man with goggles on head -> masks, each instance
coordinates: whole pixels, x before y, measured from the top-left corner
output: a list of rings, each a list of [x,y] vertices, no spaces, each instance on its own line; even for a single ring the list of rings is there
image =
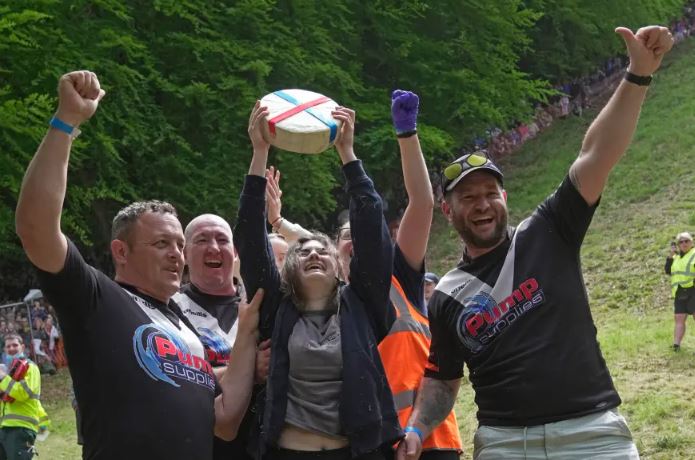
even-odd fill
[[[478,406],[479,427],[475,435],[473,459],[583,459],[594,458],[631,459],[640,458],[625,420],[615,411],[621,402],[598,345],[580,265],[580,248],[608,176],[631,142],[651,74],[659,68],[662,58],[674,42],[667,28],[654,26],[641,29],[635,34],[625,28],[615,29],[625,40],[631,61],[625,79],[589,129],[579,154],[559,188],[515,228],[507,226],[508,212],[501,170],[482,153],[464,155],[444,169],[442,211],[466,244],[461,262],[441,279],[428,306],[432,339],[429,361],[405,435],[398,452],[398,459],[417,459],[421,447],[420,442],[446,416],[455,403],[465,362]]]

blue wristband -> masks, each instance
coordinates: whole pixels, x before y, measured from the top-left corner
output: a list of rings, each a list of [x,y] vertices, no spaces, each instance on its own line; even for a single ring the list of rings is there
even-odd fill
[[[69,135],[72,135],[75,128],[72,126],[64,122],[55,116],[53,116],[48,124],[52,127],[64,132]]]
[[[407,426],[404,428],[404,432],[406,433],[413,432],[417,434],[419,438],[421,443],[422,443],[423,439],[423,434],[421,430],[413,426]]]

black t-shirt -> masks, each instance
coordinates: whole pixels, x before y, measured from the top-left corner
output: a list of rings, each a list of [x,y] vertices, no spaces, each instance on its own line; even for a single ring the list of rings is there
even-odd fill
[[[57,275],[39,271],[40,287],[57,312],[65,340],[65,346],[76,395],[82,416],[84,441],[83,454],[84,459],[106,459],[143,458],[177,460],[210,459],[212,455],[215,379],[199,339],[179,318],[180,312],[175,304],[165,305],[127,286],[121,286],[85,262],[72,242],[68,241],[68,250],[64,267]]]
[[[196,329],[205,345],[208,360],[214,367],[227,365],[236,336],[238,312],[240,300],[240,295],[213,295],[204,293],[192,284],[185,284],[173,298]],[[237,437],[232,441],[225,441],[217,437],[214,438],[213,449],[213,460],[243,460],[252,458],[247,453],[248,435],[252,425],[253,414],[248,410],[246,415],[239,428]],[[252,402],[249,407],[254,407]]]
[[[618,406],[620,401],[599,348],[580,266],[580,247],[596,207],[589,207],[569,179],[565,178],[557,191],[542,203],[530,217],[508,232],[508,239],[494,250],[469,262],[464,261],[442,278],[429,304],[430,328],[433,336],[426,376],[439,379],[454,379],[462,376],[464,361],[468,367],[478,409],[478,420],[482,425],[501,426],[531,426],[578,417]]]

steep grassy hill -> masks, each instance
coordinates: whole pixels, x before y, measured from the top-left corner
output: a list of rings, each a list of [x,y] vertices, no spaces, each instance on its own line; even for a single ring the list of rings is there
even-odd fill
[[[624,403],[620,409],[628,420],[643,459],[695,459],[695,322],[690,322],[681,353],[675,354],[668,348],[672,342],[673,314],[667,278],[663,273],[663,266],[670,242],[679,231],[695,229],[695,79],[691,76],[695,63],[695,40],[690,40],[673,51],[654,80],[641,116],[636,136],[627,154],[612,174],[582,250],[582,262],[601,347]],[[559,184],[579,151],[583,135],[596,111],[558,122],[503,163],[512,221],[516,223],[531,212],[537,204]],[[430,245],[430,267],[442,274],[454,266],[460,255],[460,242],[441,217],[437,217]],[[472,437],[476,426],[471,387],[467,385],[460,390],[457,409],[468,458],[472,451]]]
[[[695,80],[691,75],[695,62],[695,39],[674,49],[653,83],[633,145],[612,176],[583,247],[583,266],[602,349],[624,402],[621,410],[628,419],[643,459],[695,459],[695,323],[691,322],[680,354],[670,352],[672,333],[672,302],[669,298],[667,278],[662,274],[663,260],[673,235],[684,229],[695,230]],[[503,163],[506,174],[510,208],[514,222],[527,215],[560,181],[580,148],[582,137],[595,113],[587,113],[582,117],[556,122],[551,128]],[[66,371],[57,376],[45,378],[43,394],[47,409],[53,420],[53,432],[46,442],[37,444],[43,460],[79,458],[79,450],[75,444],[74,422],[67,395],[69,382]],[[460,255],[460,243],[439,215],[435,220],[429,259],[431,268],[441,273],[454,266]],[[465,385],[461,388],[457,410],[466,451],[463,458],[470,458],[476,421],[471,386]]]

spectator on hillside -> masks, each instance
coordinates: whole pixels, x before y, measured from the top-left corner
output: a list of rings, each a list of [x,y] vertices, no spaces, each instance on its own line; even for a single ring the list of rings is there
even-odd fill
[[[38,317],[34,317],[33,322],[31,334],[32,336],[32,349],[34,356],[36,356],[37,361],[39,361],[43,358],[48,358],[48,355],[43,351],[42,346],[43,342],[47,340],[47,336],[44,329],[44,322]]]
[[[559,103],[560,111],[560,115],[559,113],[560,118],[565,118],[569,115],[570,111],[570,102],[569,97],[565,94],[563,94],[560,98]]]
[[[238,331],[228,370],[220,381],[216,381],[202,344],[193,327],[170,297],[179,290],[184,263],[183,257],[184,235],[174,207],[161,201],[136,202],[126,207],[114,217],[110,247],[115,269],[115,280],[87,264],[76,247],[61,230],[61,215],[67,187],[67,172],[72,141],[79,132],[75,127],[85,123],[95,112],[104,93],[95,74],[88,71],[75,71],[61,77],[58,86],[58,108],[49,129],[26,171],[15,214],[17,232],[29,259],[37,268],[41,289],[56,309],[66,338],[68,356],[77,398],[84,420],[84,457],[89,459],[142,458],[177,460],[212,459],[213,432],[225,438],[234,437],[249,400],[253,379],[257,331],[257,310],[263,293],[258,294],[247,307],[240,307]]]
[[[674,301],[674,337],[672,347],[675,352],[680,351],[682,340],[686,330],[686,324],[688,315],[695,317],[695,248],[692,235],[686,231],[677,235],[676,242],[671,247],[671,254],[666,258],[665,273],[671,275],[671,290]]]
[[[441,209],[466,245],[459,265],[442,277],[428,306],[432,337],[429,362],[410,422],[415,429],[407,434],[399,449],[399,459],[417,459],[423,439],[449,412],[455,403],[465,364],[475,395],[479,425],[475,437],[474,460],[530,458],[547,458],[551,445],[554,458],[571,459],[617,458],[634,460],[640,457],[624,418],[616,411],[621,402],[599,348],[580,265],[581,246],[609,175],[630,144],[651,77],[674,42],[667,28],[654,26],[639,29],[636,34],[622,27],[616,29],[623,39],[630,56],[630,66],[616,92],[587,131],[578,157],[557,190],[516,227],[508,227],[509,216],[500,168],[479,153],[460,157],[443,170],[443,187],[446,194]]]
[[[64,354],[61,335],[58,327],[54,325],[54,321],[52,316],[48,315],[43,325],[44,333],[46,338],[42,346],[53,364],[57,368],[64,367],[67,363]]]
[[[517,125],[516,129],[518,133],[520,138],[520,142],[523,143],[527,141],[529,137],[529,130],[528,125],[520,121]]]

